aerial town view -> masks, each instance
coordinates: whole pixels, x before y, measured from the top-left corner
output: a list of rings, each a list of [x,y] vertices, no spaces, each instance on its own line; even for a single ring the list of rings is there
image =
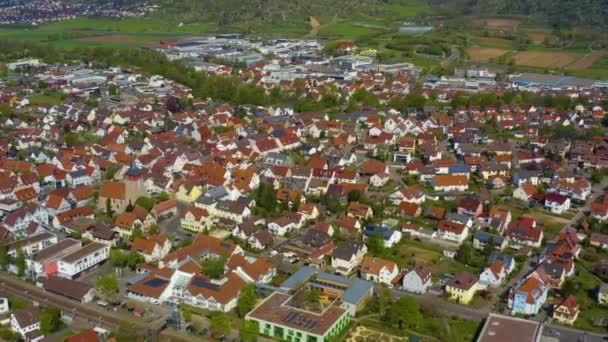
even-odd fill
[[[239,342],[608,342],[608,4],[601,0],[365,0],[0,0],[0,341],[53,342],[212,341]]]

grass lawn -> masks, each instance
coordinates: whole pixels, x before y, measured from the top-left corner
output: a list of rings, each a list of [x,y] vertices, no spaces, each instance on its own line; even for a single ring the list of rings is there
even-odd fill
[[[466,270],[473,272],[470,268],[456,261],[443,256],[443,250],[441,247],[420,241],[407,239],[402,239],[398,245],[390,249],[385,250],[380,257],[394,261],[401,267],[412,266],[416,264],[423,264],[430,267],[434,275],[441,275],[447,273],[457,273]]]
[[[52,95],[44,95],[40,94],[42,95],[37,95],[30,97],[30,100],[31,104],[36,106],[42,104],[58,105],[62,103],[61,99],[60,94]]]
[[[488,47],[506,49],[508,50],[512,49],[512,41],[510,40],[500,38],[492,37],[474,37],[473,36],[472,41],[476,44],[483,47]]]
[[[7,298],[9,302],[9,306],[11,310],[18,310],[23,309],[29,306],[29,304],[27,301],[17,298],[9,296]]]
[[[90,18],[80,17],[70,20],[50,23],[40,27],[40,30],[47,31],[89,30],[98,31],[105,31],[135,33],[148,31],[149,32],[171,32],[194,33],[203,33],[208,31],[211,26],[207,23],[203,23],[187,24],[181,25],[162,20],[138,18],[119,20],[100,18]]]
[[[545,239],[550,240],[558,234],[561,230],[569,221],[567,217],[572,216],[569,212],[564,217],[551,214],[547,212],[541,207],[538,206],[532,209],[526,208],[522,208],[522,205],[516,200],[507,198],[500,203],[502,205],[510,209],[514,219],[526,214],[533,216],[537,221],[538,224],[543,227]]]
[[[414,17],[418,15],[430,14],[431,10],[428,4],[424,1],[409,1],[413,3],[408,5],[394,4],[387,4],[383,6],[383,7],[388,14],[387,17],[394,19],[410,18]]]
[[[330,24],[326,26],[321,27],[319,31],[320,36],[347,37],[353,38],[363,36],[375,34],[380,32],[378,29],[370,28],[369,27],[355,26],[355,23],[349,22],[337,22],[339,23]]]
[[[593,78],[598,79],[608,79],[608,56],[603,56],[596,61],[591,67],[583,70],[575,70],[577,71],[572,70],[568,71],[567,74],[576,76]]]
[[[584,268],[577,266],[575,279],[579,286],[575,294],[578,303],[581,309],[579,316],[574,326],[579,329],[605,332],[605,329],[593,325],[593,319],[597,316],[602,316],[606,319],[608,319],[608,310],[597,303],[596,291],[600,285],[600,281]]]
[[[480,322],[457,317],[446,317],[438,314],[430,313],[431,314],[423,313],[424,318],[421,324],[418,328],[403,332],[396,328],[388,325],[377,318],[372,318],[366,319],[362,322],[364,326],[367,326],[376,330],[383,331],[399,336],[404,336],[418,334],[422,336],[424,341],[434,341],[468,342],[473,341],[480,327]]]

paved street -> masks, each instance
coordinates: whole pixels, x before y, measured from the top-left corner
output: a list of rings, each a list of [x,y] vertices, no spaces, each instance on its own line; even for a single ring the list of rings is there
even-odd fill
[[[555,339],[560,342],[599,342],[606,341],[607,334],[599,334],[578,330],[560,326],[550,325],[545,325],[543,331],[543,338],[548,338]]]
[[[177,242],[182,241],[187,238],[191,237],[196,234],[180,229],[180,219],[182,212],[189,206],[185,203],[177,201],[177,214],[170,217],[158,223],[160,233],[170,235],[174,235]]]
[[[571,227],[575,227],[578,222],[584,217],[585,213],[591,210],[591,206],[599,197],[603,195],[603,190],[608,184],[608,177],[604,177],[601,183],[595,184],[592,188],[592,194],[587,200],[584,206],[579,209],[575,215],[569,222],[562,230],[562,232]]]

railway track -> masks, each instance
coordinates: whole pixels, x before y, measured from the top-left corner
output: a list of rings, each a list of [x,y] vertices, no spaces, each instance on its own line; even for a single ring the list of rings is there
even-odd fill
[[[105,312],[88,307],[78,302],[53,293],[46,292],[45,290],[24,282],[10,278],[4,274],[0,274],[0,292],[4,292],[13,296],[19,298],[29,301],[36,301],[41,306],[45,307],[54,306],[62,309],[65,315],[70,316],[75,319],[79,319],[94,323],[99,326],[109,330],[117,329],[126,319],[115,315],[109,312]],[[144,328],[145,324],[130,318],[131,321]]]

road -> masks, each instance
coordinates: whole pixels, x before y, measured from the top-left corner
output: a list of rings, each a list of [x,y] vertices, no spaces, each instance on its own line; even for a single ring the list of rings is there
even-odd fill
[[[603,190],[608,184],[608,177],[604,177],[601,182],[592,186],[592,194],[587,200],[584,206],[579,209],[575,215],[569,222],[562,230],[562,232],[568,228],[575,227],[578,222],[583,218],[586,212],[591,210],[591,206],[599,197],[603,195]]]
[[[445,68],[446,67],[450,65],[454,62],[458,61],[460,58],[460,51],[458,47],[457,46],[453,46],[451,47],[452,51],[452,54],[441,62],[441,66]]]
[[[557,339],[560,342],[599,342],[606,341],[604,338],[608,335],[589,332],[561,326],[557,326],[548,324],[545,324],[542,333],[543,337],[549,337]]]
[[[196,235],[195,233],[191,233],[184,230],[180,228],[180,222],[181,214],[184,212],[188,205],[185,203],[178,201],[177,204],[177,214],[159,222],[158,224],[160,233],[168,235],[175,235],[176,240],[172,241],[174,244]]]

